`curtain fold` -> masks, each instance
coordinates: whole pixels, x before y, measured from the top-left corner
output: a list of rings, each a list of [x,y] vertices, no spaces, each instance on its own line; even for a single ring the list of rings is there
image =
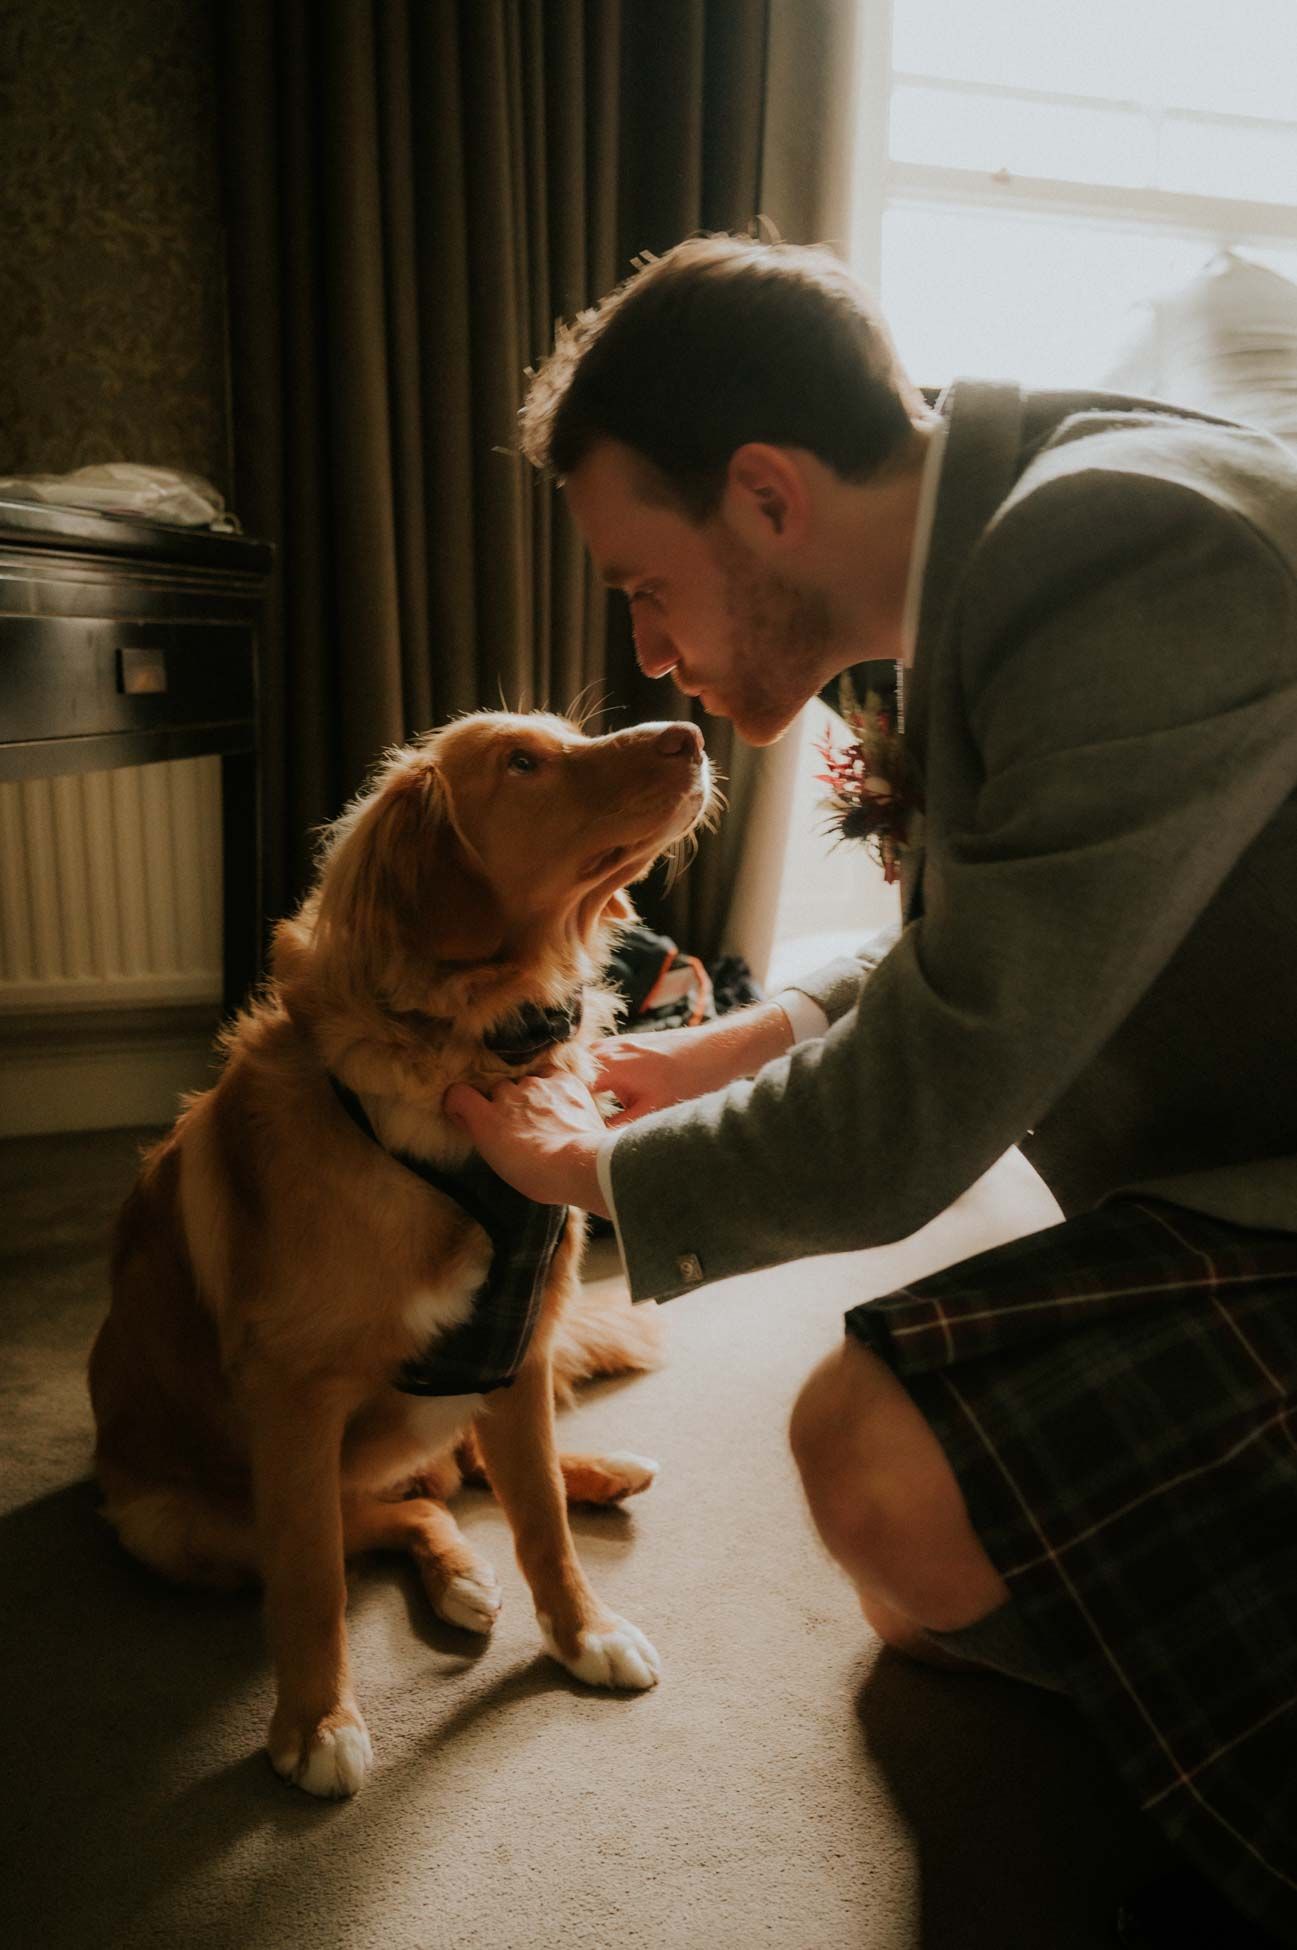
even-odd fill
[[[335,815],[383,747],[458,712],[493,705],[568,707],[582,691],[606,704],[599,726],[682,713],[687,702],[636,669],[626,615],[597,582],[560,498],[513,451],[525,371],[550,349],[554,321],[598,300],[646,249],[660,251],[699,229],[743,229],[764,212],[790,240],[817,240],[845,174],[845,141],[830,106],[848,67],[854,0],[230,0],[218,10],[222,80],[236,506],[247,529],[278,544],[278,571],[263,646],[263,770],[269,909],[285,912],[306,883],[315,827]],[[643,911],[697,953],[713,954],[723,937],[747,819],[768,760],[744,750],[721,721],[704,720],[709,748],[730,780],[731,812],[671,893],[652,880],[640,890]]]

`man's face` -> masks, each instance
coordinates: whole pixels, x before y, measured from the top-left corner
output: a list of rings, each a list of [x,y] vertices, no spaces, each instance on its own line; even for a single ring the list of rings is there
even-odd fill
[[[668,676],[684,694],[698,697],[707,711],[730,719],[746,743],[766,746],[779,737],[818,688],[830,628],[823,603],[777,575],[720,515],[698,526],[679,513],[643,498],[644,475],[632,451],[619,443],[609,440],[594,447],[566,481],[566,499],[604,581],[624,591],[630,601],[637,659],[647,676]]]

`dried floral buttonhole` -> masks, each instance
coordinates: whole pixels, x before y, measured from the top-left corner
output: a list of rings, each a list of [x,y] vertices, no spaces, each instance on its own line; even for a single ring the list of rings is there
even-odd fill
[[[922,806],[916,777],[893,711],[877,691],[867,691],[863,707],[845,673],[839,680],[840,711],[852,735],[852,743],[836,751],[829,737],[816,747],[828,769],[816,779],[832,789],[823,805],[842,838],[864,840],[890,884],[898,878],[900,851],[905,844],[912,814]]]

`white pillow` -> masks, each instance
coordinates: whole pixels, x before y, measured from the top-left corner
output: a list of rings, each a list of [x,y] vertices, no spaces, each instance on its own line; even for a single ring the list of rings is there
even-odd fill
[[[1224,249],[1186,287],[1149,301],[1149,319],[1120,361],[1104,377],[1112,389],[1154,397],[1253,423],[1297,445],[1297,285],[1270,269]]]

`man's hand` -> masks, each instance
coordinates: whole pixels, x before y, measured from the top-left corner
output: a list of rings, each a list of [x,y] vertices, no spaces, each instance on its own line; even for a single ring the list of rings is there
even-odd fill
[[[471,1140],[488,1165],[517,1190],[541,1204],[572,1204],[605,1217],[609,1216],[599,1189],[595,1159],[606,1132],[604,1122],[589,1091],[568,1072],[500,1081],[487,1096],[463,1082],[452,1085],[443,1098],[443,1111]]]
[[[597,1091],[611,1093],[622,1107],[608,1122],[613,1126],[629,1123],[653,1111],[719,1089],[742,1076],[751,1075],[789,1047],[793,1033],[787,1017],[778,1003],[753,1005],[697,1027],[611,1037],[594,1046],[600,1068],[594,1085]]]
[[[698,1028],[612,1036],[594,1046],[599,1068],[595,1082],[595,1091],[613,1094],[621,1107],[608,1121],[613,1126],[632,1122],[648,1113],[705,1092],[713,1087],[705,1040]]]

